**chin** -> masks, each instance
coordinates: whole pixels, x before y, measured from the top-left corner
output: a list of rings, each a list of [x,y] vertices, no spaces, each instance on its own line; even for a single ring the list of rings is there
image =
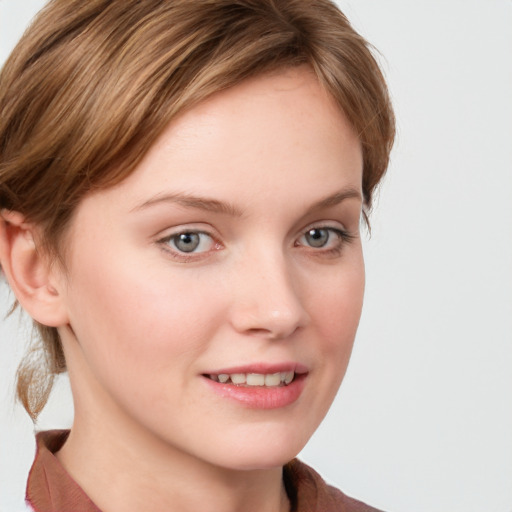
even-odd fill
[[[249,454],[246,456],[238,456],[230,457],[229,460],[224,461],[220,465],[225,468],[237,471],[253,471],[275,469],[285,465],[297,456],[298,452],[293,451],[287,452],[281,451],[278,453],[269,453]]]
[[[229,443],[229,448],[222,450],[219,458],[223,461],[218,465],[237,470],[261,470],[281,467],[289,462],[298,455],[309,439],[312,433],[307,435],[303,432],[299,432],[294,428],[294,432],[286,431],[279,432],[277,428],[275,432],[266,432],[259,436],[254,432],[238,438],[236,440],[232,438]],[[220,448],[221,443],[217,444]]]

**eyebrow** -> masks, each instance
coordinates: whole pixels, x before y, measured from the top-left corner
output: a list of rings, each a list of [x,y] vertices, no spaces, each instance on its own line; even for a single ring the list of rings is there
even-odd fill
[[[242,217],[245,212],[232,203],[209,198],[180,193],[172,193],[170,194],[158,195],[146,201],[130,211],[138,211],[146,209],[152,206],[164,203],[171,203],[190,208],[237,217]],[[305,214],[307,215],[323,209],[335,206],[346,200],[352,198],[362,200],[361,193],[355,189],[350,188],[345,190],[339,191],[320,200],[311,205],[307,210]]]
[[[344,190],[339,191],[320,200],[312,205],[307,209],[306,215],[313,213],[317,211],[329,208],[337,205],[341,203],[347,199],[356,199],[362,202],[362,197],[361,193],[357,189],[349,188]]]
[[[210,212],[224,214],[236,217],[241,217],[244,213],[237,207],[231,203],[205,197],[193,196],[188,194],[178,193],[171,193],[173,194],[158,195],[146,201],[132,210],[133,211],[139,211],[158,204],[165,203],[171,203],[180,205],[185,207],[198,209]]]

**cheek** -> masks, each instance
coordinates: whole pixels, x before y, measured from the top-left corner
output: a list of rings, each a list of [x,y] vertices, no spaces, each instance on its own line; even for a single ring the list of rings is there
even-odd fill
[[[133,376],[156,375],[163,369],[168,376],[172,367],[193,359],[192,355],[202,352],[216,325],[220,304],[207,290],[196,287],[188,276],[183,276],[178,273],[162,272],[157,276],[147,269],[136,272],[130,270],[137,265],[114,265],[102,259],[101,264],[90,260],[83,273],[76,277],[71,293],[71,324],[86,359],[95,373],[101,374],[102,380],[126,384],[126,379]],[[108,275],[98,278],[100,268],[110,268]]]
[[[350,271],[344,272],[330,280],[314,298],[311,307],[314,312],[315,323],[321,335],[320,339],[325,341],[325,349],[333,354],[345,351],[347,347],[351,347],[359,324],[363,301],[365,280],[363,259],[362,258],[350,267]]]
[[[308,414],[302,419],[307,427],[306,434],[311,435],[325,416],[338,391],[347,369],[361,313],[364,291],[364,265],[361,257],[340,268],[337,273],[331,272],[329,279],[324,279],[322,287],[317,289],[316,293],[310,293],[308,305],[311,318],[311,339],[306,332],[304,347],[315,362],[314,369],[310,376],[311,384],[306,399]]]
[[[312,300],[311,306],[313,314],[315,328],[318,335],[318,371],[315,376],[318,387],[318,397],[322,396],[326,399],[318,401],[319,416],[323,417],[333,400],[345,375],[349,361],[360,318],[363,301],[365,280],[364,265],[361,252],[356,259],[336,276],[332,278]]]

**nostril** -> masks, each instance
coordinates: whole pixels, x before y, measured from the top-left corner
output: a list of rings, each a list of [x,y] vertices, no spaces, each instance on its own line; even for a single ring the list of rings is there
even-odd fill
[[[231,323],[236,330],[252,336],[264,336],[270,339],[277,339],[286,338],[308,323],[309,316],[303,304],[303,298],[297,290],[298,284],[293,285],[294,280],[290,274],[290,269],[285,260],[277,255],[271,258],[268,254],[258,260],[258,274],[244,273],[245,279],[238,281],[237,292],[233,298],[231,306]]]
[[[231,322],[234,328],[239,332],[254,336],[266,337],[270,339],[280,339],[285,338],[293,334],[299,329],[307,324],[309,317],[307,313],[298,302],[292,305],[284,303],[281,309],[274,307],[270,308],[266,307],[265,300],[250,305],[246,303],[245,305],[237,304],[232,311]]]

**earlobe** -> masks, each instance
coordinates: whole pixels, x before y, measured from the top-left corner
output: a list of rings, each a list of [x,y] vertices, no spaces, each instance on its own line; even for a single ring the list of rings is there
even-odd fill
[[[2,269],[16,297],[23,308],[33,319],[44,325],[58,327],[67,323],[67,317],[58,284],[55,278],[55,274],[48,260],[36,247],[38,228],[34,225],[25,221],[23,215],[18,212],[3,210],[0,213],[0,261]]]

